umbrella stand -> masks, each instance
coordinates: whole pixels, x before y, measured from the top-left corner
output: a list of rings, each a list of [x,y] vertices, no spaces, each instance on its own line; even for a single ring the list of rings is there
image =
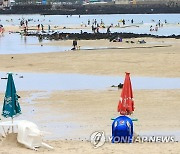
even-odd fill
[[[131,118],[132,121],[138,121],[138,119],[136,118]],[[111,120],[115,120],[117,118],[111,118]]]

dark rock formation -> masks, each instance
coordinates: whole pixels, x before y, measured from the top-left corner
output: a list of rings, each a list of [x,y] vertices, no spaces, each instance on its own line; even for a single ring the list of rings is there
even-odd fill
[[[77,33],[60,33],[56,32],[51,34],[45,33],[40,34],[38,33],[31,33],[33,32],[25,34],[28,36],[36,36],[40,38],[40,40],[44,39],[53,40],[64,40],[68,39],[73,40],[73,39],[84,40],[90,40],[103,39],[107,39],[111,40],[116,37],[127,38],[140,38],[145,37],[162,38],[174,38],[179,39],[180,37],[180,35],[163,36],[160,36],[148,34],[142,34],[126,33],[109,33],[111,34],[103,33],[81,33],[83,34]]]

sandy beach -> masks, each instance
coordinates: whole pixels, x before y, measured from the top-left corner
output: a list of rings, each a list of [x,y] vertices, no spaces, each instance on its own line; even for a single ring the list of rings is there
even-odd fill
[[[39,148],[38,152],[26,149],[21,145],[20,145],[16,142],[11,142],[16,140],[15,136],[10,136],[7,140],[6,138],[6,143],[11,143],[9,144],[3,144],[3,148],[1,148],[0,152],[2,153],[10,153],[21,154],[25,153],[29,154],[40,153],[47,154],[52,153],[56,154],[61,153],[67,154],[72,153],[88,153],[107,154],[112,153],[114,154],[118,152],[123,153],[131,154],[132,153],[138,153],[143,154],[149,152],[157,154],[162,153],[168,154],[170,153],[174,154],[178,154],[180,149],[179,148],[179,143],[159,144],[150,143],[136,144],[138,143],[130,144],[118,144],[120,145],[107,143],[101,148],[95,149],[88,143],[90,142],[82,141],[51,141],[50,143],[51,145],[56,147],[56,149],[52,151],[49,151],[45,149]],[[8,148],[8,152],[7,151]]]
[[[18,119],[26,119],[34,122],[40,126],[40,129],[51,132],[51,127],[55,127],[57,122],[63,125],[57,125],[56,132],[52,132],[53,136],[60,136],[60,138],[46,138],[44,141],[54,147],[53,152],[43,148],[38,149],[40,153],[52,153],[56,154],[61,153],[95,153],[99,154],[112,153],[134,153],[175,154],[180,153],[180,148],[179,143],[148,143],[116,144],[106,143],[101,147],[95,149],[89,140],[91,134],[96,131],[104,131],[107,135],[111,135],[111,118],[119,116],[116,110],[121,91],[116,88],[110,88],[103,90],[81,90],[59,91],[53,91],[45,97],[36,98],[30,103],[26,101],[33,94],[40,91],[18,91],[21,97],[20,104],[23,112]],[[130,72],[131,76],[150,77],[159,77],[180,78],[180,73],[179,69],[180,63],[180,55],[179,51],[180,45],[180,40],[176,39],[135,38],[130,39],[124,39],[122,43],[118,42],[109,42],[109,40],[81,40],[77,42],[81,50],[72,51],[48,53],[0,55],[0,62],[1,60],[0,70],[6,72],[18,72],[71,73],[76,73],[92,75],[102,75],[123,76],[126,71]],[[179,112],[180,104],[180,89],[156,90],[134,90],[135,106],[135,111],[132,117],[138,118],[138,122],[134,122],[134,129],[137,134],[149,132],[157,132],[161,135],[168,132],[168,135],[175,135],[180,129],[180,116]],[[15,142],[15,136],[11,136],[0,143],[0,153],[5,154],[16,153],[20,154],[27,153],[36,153],[34,151],[27,149]],[[35,44],[37,46],[41,45],[46,46],[72,46],[72,40],[66,41],[52,41],[47,43]],[[139,45],[138,41],[143,39],[148,43]],[[83,47],[95,48],[97,48],[92,50],[84,50]],[[0,93],[2,106],[4,93]],[[136,43],[126,43],[126,41],[133,41]],[[68,129],[64,133],[63,129]]]
[[[80,31],[81,30],[91,30],[91,26],[89,25],[90,26],[86,26],[78,24],[76,25],[71,25],[67,26],[59,25],[52,25],[50,26],[50,30],[56,31],[69,30],[75,29]],[[4,26],[5,32],[23,32],[24,29],[23,26],[13,25],[6,25]],[[29,26],[28,25],[28,30],[31,31],[38,31],[38,26],[37,28],[38,22],[37,24],[33,24]],[[44,25],[43,29],[46,31],[48,31],[48,25]],[[102,28],[101,26],[101,29],[105,29],[107,28]],[[121,28],[123,28],[122,26]]]
[[[179,56],[180,58],[179,49],[180,45],[178,39],[165,39],[143,38],[137,38],[135,39],[125,39],[123,43],[117,42],[110,42],[107,40],[78,41],[79,48],[88,47],[99,48],[101,49],[96,50],[80,50],[64,52],[49,53],[45,53],[14,55],[1,55],[0,58],[1,63],[0,67],[1,71],[10,71],[41,72],[47,72],[70,73],[97,74],[102,75],[123,75],[125,71],[129,71],[135,76],[147,76],[170,77],[180,77],[179,64]],[[72,47],[72,40],[67,41],[54,41],[43,45],[53,45],[60,46],[62,45]],[[137,41],[143,39],[148,43],[144,44],[138,44]],[[125,43],[126,40],[132,40],[137,43],[133,44]],[[113,48],[121,48],[119,49],[102,49],[100,47]],[[39,46],[42,44],[36,44]]]
[[[20,118],[30,120],[38,124],[39,126],[43,123],[44,126],[50,125],[50,120],[53,125],[54,122],[64,123],[63,128],[71,130],[65,137],[61,127],[58,127],[56,132],[52,132],[52,135],[62,135],[62,139],[45,139],[45,142],[56,148],[52,151],[43,148],[39,148],[39,152],[48,153],[61,153],[59,152],[68,153],[72,152],[83,153],[117,153],[117,151],[131,153],[144,153],[148,152],[155,153],[179,153],[179,143],[144,143],[122,144],[117,144],[105,143],[105,145],[97,149],[89,142],[89,138],[92,133],[98,130],[102,130],[106,132],[106,136],[111,134],[111,118],[118,116],[116,108],[120,91],[116,90],[104,91],[92,91],[87,90],[83,91],[57,91],[52,93],[50,97],[46,98],[39,98],[34,101],[38,102],[34,104],[29,104],[26,102],[21,101],[21,105],[24,110]],[[134,122],[135,131],[136,133],[149,132],[169,132],[171,135],[180,129],[179,121],[180,117],[178,112],[180,95],[179,94],[180,90],[140,90],[134,92],[136,104],[136,109],[133,117],[138,117],[139,122]],[[10,137],[10,139],[6,140],[1,143],[1,153],[8,151],[10,153],[14,152],[21,153],[27,152],[28,153],[35,153],[31,150],[27,149],[15,142],[15,138]],[[21,98],[29,97],[30,93],[24,92],[20,92]],[[51,131],[46,127],[39,127],[45,131]],[[32,116],[28,116],[27,111],[30,108]],[[78,124],[78,128],[70,124],[74,123]],[[54,119],[48,120],[53,114],[55,117]],[[43,108],[44,112],[37,112],[38,110]],[[64,117],[67,113],[71,116]],[[166,119],[168,120],[161,120]]]

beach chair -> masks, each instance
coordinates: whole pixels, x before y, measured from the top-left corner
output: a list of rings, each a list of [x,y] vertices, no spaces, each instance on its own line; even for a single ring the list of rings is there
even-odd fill
[[[44,147],[49,149],[53,149],[54,148],[50,146],[42,141],[42,136],[45,134],[49,134],[49,133],[41,131],[38,129],[37,125],[29,121],[23,120],[22,121],[18,123],[18,134],[17,138],[18,142],[24,145],[28,148],[35,150],[37,150],[36,148],[40,147]]]
[[[11,121],[6,121],[0,122],[0,126],[2,126],[4,134],[6,137],[8,135],[11,127],[13,127],[17,128],[18,124],[20,120],[14,120],[13,122]]]
[[[131,119],[129,117],[125,116],[120,116],[118,117],[113,121],[112,126],[112,143],[132,143],[133,137],[133,123]]]
[[[0,126],[2,126],[5,135],[6,137],[9,133],[10,126],[11,127],[15,127],[17,130],[17,141],[22,144],[26,146],[26,147],[34,150],[38,150],[36,148],[40,147],[44,147],[49,149],[53,149],[54,148],[50,146],[42,141],[42,139],[43,135],[47,134],[51,134],[48,132],[40,131],[37,126],[37,125],[29,121],[23,120],[17,120],[13,121],[8,121],[0,122]],[[8,128],[7,130],[5,129],[6,127]]]

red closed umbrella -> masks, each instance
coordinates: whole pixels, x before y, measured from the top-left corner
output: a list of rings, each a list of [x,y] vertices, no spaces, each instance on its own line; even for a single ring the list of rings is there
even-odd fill
[[[119,111],[121,115],[131,115],[133,113],[134,109],[134,104],[133,95],[131,83],[130,77],[130,73],[125,72],[127,73],[126,74],[123,87],[121,94],[121,97],[119,101],[118,108],[118,113]]]

